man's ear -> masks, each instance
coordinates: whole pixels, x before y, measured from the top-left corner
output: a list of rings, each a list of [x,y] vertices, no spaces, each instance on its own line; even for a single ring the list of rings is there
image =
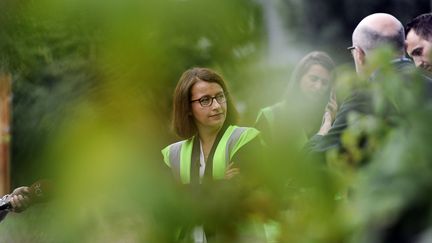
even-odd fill
[[[354,53],[357,55],[357,59],[361,65],[365,65],[366,61],[365,54],[365,52],[363,51],[364,50],[358,47],[356,52]]]

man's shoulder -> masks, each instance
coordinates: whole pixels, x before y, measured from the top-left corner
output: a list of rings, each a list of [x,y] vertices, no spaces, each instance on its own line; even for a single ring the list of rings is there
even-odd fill
[[[364,89],[360,89],[353,92],[347,97],[344,99],[342,103],[338,112],[339,113],[341,113],[354,110],[361,112],[368,112],[370,108],[371,102],[371,95],[369,91]]]
[[[416,68],[412,60],[404,57],[403,58],[399,58],[392,61],[391,60],[391,64],[395,67],[396,71],[405,72],[411,72],[416,69]]]

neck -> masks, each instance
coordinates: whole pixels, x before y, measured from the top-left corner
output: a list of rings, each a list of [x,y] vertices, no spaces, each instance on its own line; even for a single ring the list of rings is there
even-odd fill
[[[212,145],[215,140],[215,139],[217,135],[220,130],[220,127],[219,129],[215,129],[211,130],[207,129],[200,129],[198,133],[200,139],[202,143],[208,145]]]
[[[213,146],[219,131],[220,131],[220,127],[219,129],[210,130],[206,129],[200,129],[198,132],[199,137],[201,142],[202,147],[204,156],[204,160],[207,161],[208,157]]]

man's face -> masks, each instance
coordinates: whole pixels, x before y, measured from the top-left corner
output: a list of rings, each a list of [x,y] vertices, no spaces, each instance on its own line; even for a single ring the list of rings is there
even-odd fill
[[[421,68],[427,71],[432,73],[431,57],[432,51],[432,42],[425,39],[416,34],[414,30],[410,30],[407,35],[406,40],[406,45],[407,45],[406,49],[408,54],[414,61],[416,66]]]

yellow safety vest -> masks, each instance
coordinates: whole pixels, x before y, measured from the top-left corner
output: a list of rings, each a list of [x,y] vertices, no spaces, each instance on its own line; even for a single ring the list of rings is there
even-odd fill
[[[232,125],[227,127],[218,144],[214,153],[213,160],[212,175],[213,179],[224,179],[226,168],[237,151],[243,146],[259,135],[259,131],[253,128],[247,127],[240,127]],[[174,176],[184,184],[189,184],[191,176],[190,177],[192,158],[193,144],[195,136],[192,138],[175,143],[168,146],[161,151],[163,155],[164,161],[172,170]]]

